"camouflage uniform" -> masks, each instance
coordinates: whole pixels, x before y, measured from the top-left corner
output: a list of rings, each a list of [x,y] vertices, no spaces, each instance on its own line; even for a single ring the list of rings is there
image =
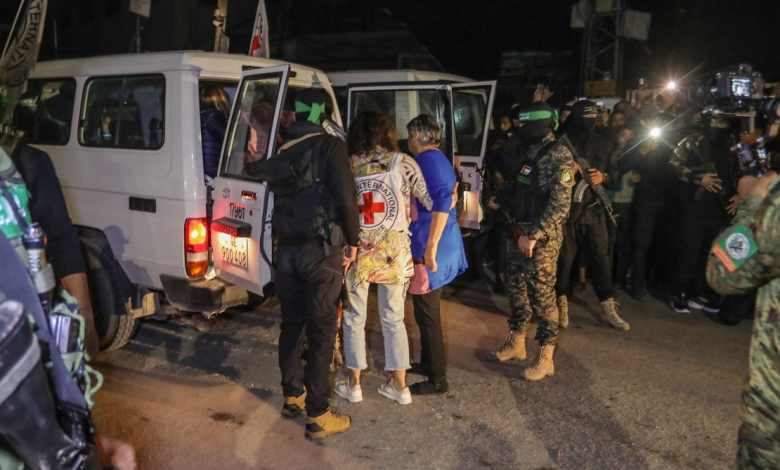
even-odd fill
[[[516,209],[512,212],[523,232],[537,241],[531,259],[520,253],[516,239],[509,241],[507,258],[507,292],[511,309],[509,322],[510,330],[521,333],[525,332],[532,314],[536,316],[538,324],[536,338],[542,346],[554,345],[558,327],[558,314],[555,289],[557,261],[562,241],[562,224],[571,206],[571,188],[574,182],[574,164],[571,152],[564,145],[552,144],[554,137],[551,132],[538,144],[531,147],[522,161],[523,165],[517,180],[513,184],[517,187],[524,184],[522,176],[534,177],[538,179],[537,193],[543,195],[549,195],[549,200],[540,215],[531,220],[518,216]],[[519,201],[515,190],[511,207],[515,208],[525,202]],[[525,169],[531,167],[526,174]]]
[[[757,469],[780,468],[780,178],[775,178],[768,188],[768,196],[763,199],[757,196],[749,196],[743,200],[733,225],[716,240],[709,258],[707,268],[707,279],[711,286],[721,294],[743,294],[758,288],[754,327],[750,350],[750,377],[748,386],[743,395],[743,423],[739,431],[738,446],[738,467],[742,469]]]

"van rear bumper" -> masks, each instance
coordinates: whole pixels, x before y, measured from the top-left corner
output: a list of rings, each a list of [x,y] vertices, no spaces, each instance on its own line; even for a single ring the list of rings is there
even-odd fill
[[[248,294],[246,290],[220,279],[207,280],[203,277],[190,279],[161,274],[160,279],[169,304],[178,310],[200,312],[207,316],[212,316],[222,312],[229,308],[241,305],[245,305],[248,301]]]

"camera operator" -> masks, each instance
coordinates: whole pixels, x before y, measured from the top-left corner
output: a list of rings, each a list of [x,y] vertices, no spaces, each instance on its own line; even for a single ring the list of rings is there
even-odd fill
[[[741,201],[738,212],[731,225],[714,243],[708,260],[706,274],[710,286],[720,294],[746,294],[758,288],[753,335],[750,352],[750,373],[749,384],[743,394],[743,415],[738,437],[737,465],[739,469],[756,468],[780,468],[780,357],[777,352],[780,348],[780,262],[780,179],[773,171],[762,177],[746,176],[739,180],[738,191]]]
[[[681,211],[681,219],[679,224],[679,255],[676,259],[672,288],[671,308],[678,313],[690,313],[689,308],[696,308],[712,313],[717,313],[719,309],[705,280],[704,269],[708,250],[713,240],[727,223],[730,215],[736,209],[735,178],[738,168],[737,159],[730,153],[732,121],[713,117],[704,131],[692,134],[682,140],[675,150],[669,165],[670,173],[683,183],[678,192],[678,204]]]

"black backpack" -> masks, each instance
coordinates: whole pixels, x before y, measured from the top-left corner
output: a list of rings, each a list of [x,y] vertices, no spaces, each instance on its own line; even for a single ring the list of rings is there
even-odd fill
[[[286,143],[273,158],[261,162],[256,168],[255,176],[268,183],[270,189],[274,194],[274,202],[273,229],[275,234],[281,236],[310,238],[321,237],[335,245],[343,244],[343,233],[335,221],[335,201],[322,183],[319,167],[321,157],[320,146],[330,137],[326,134],[313,133]]]

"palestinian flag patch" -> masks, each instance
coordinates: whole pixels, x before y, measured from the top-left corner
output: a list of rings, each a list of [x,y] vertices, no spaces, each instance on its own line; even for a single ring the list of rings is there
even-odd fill
[[[569,169],[564,169],[561,174],[560,178],[560,182],[565,186],[570,187],[574,185],[575,177],[574,179],[574,174],[573,170]]]
[[[713,246],[711,251],[721,262],[729,272],[733,272],[753,255],[757,250],[756,243],[745,226],[739,225],[732,229],[728,230],[717,244]]]
[[[526,176],[530,174],[532,170],[532,167],[531,167],[524,165],[521,170],[520,174]]]

